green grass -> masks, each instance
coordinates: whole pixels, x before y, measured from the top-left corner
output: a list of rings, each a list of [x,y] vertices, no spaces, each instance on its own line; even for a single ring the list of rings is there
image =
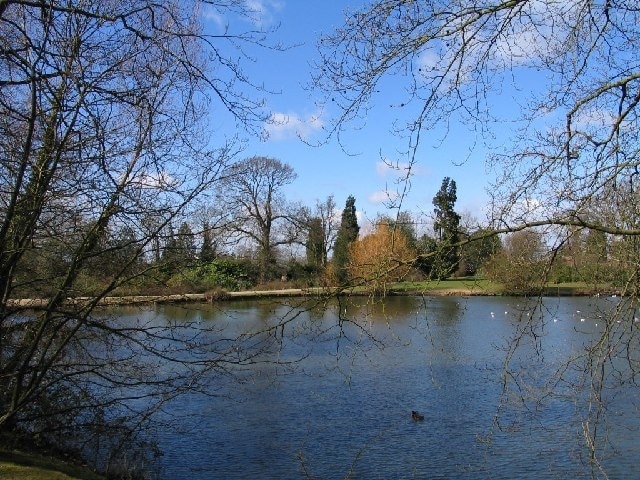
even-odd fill
[[[435,295],[453,293],[475,295],[500,295],[506,292],[504,285],[498,282],[485,279],[468,277],[470,278],[460,278],[441,280],[406,282],[401,282],[394,284],[389,287],[389,291],[393,293],[408,294],[412,293],[419,294],[431,294]],[[565,282],[563,283],[551,283],[546,286],[544,290],[544,295],[580,295],[607,292],[612,290],[611,285],[596,285],[585,282]]]
[[[70,464],[63,461],[43,456],[18,452],[12,452],[0,451],[0,479],[7,480],[104,480],[104,477],[96,474],[87,468]]]
[[[35,467],[26,466],[5,462],[0,462],[0,478],[8,480],[74,480],[78,477],[71,477],[61,472]]]
[[[405,293],[434,293],[450,291],[466,291],[475,294],[483,294],[487,295],[500,293],[502,289],[502,285],[485,279],[467,278],[458,278],[456,279],[436,280],[412,282],[401,282],[392,285],[390,289],[392,292]]]

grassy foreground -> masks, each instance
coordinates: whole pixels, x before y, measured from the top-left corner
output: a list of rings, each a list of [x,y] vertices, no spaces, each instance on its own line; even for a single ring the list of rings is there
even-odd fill
[[[38,455],[19,452],[14,452],[0,451],[0,479],[5,480],[104,480],[104,477],[96,474],[87,468],[70,464],[60,460]]]

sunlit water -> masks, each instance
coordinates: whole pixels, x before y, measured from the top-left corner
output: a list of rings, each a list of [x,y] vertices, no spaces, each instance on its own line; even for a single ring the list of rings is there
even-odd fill
[[[575,385],[585,370],[568,370],[550,395],[540,396],[540,388],[567,359],[584,353],[584,347],[603,331],[606,316],[617,304],[615,299],[564,298],[544,300],[542,309],[515,298],[438,298],[394,297],[374,306],[365,298],[350,300],[350,304],[306,311],[285,326],[283,349],[266,364],[258,363],[237,380],[212,376],[214,396],[186,396],[172,402],[166,409],[175,426],[152,434],[164,454],[159,460],[159,473],[162,479],[344,479],[447,478],[451,479],[576,478],[604,477],[589,459],[583,429],[589,394]],[[625,384],[606,399],[607,414],[598,424],[599,459],[610,478],[640,478],[637,386]],[[272,302],[232,302],[214,307],[193,305],[160,307],[152,314],[175,322],[194,321],[236,332],[274,323],[291,309]],[[519,331],[536,334],[525,337],[505,368],[505,358]],[[425,421],[412,421],[411,410],[422,412]],[[345,319],[358,322],[337,322],[338,308]],[[276,365],[303,357],[290,367]]]

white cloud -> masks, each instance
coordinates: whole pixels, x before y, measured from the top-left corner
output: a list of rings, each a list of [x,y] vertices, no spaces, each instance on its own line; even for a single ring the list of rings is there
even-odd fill
[[[471,80],[469,65],[463,65],[460,67],[457,62],[455,50],[451,49],[439,41],[434,41],[432,45],[427,49],[423,49],[415,59],[415,66],[418,70],[417,79],[420,82],[433,83],[437,84],[443,82],[439,88],[445,90],[454,88]]]
[[[514,203],[509,210],[508,215],[509,220],[513,222],[520,222],[535,221],[544,216],[546,210],[543,202],[539,199],[531,197],[522,199]]]
[[[143,172],[138,173],[131,181],[130,184],[135,185],[141,188],[157,189],[170,188],[176,186],[178,183],[177,179],[167,172],[163,171],[161,172],[155,172],[151,173]]]
[[[570,25],[572,16],[579,15],[580,4],[573,2],[549,2],[542,0],[533,0],[524,5],[522,15],[510,23],[511,30],[506,34],[499,37],[495,43],[496,55],[499,60],[506,61],[515,66],[528,64],[546,56],[559,48],[565,48],[561,42],[571,41],[572,32],[561,25],[550,26],[546,19],[551,18],[558,18],[567,19],[566,25]],[[511,15],[506,10],[502,15]]]
[[[436,69],[441,62],[441,60],[435,52],[431,50],[426,50],[421,52],[417,58],[416,63],[419,69],[419,71],[423,72],[423,75],[427,75],[427,72],[431,72],[432,70]]]
[[[204,4],[202,7],[202,15],[205,20],[212,22],[215,26],[218,32],[223,32],[227,30],[228,26],[228,22],[212,5],[208,4]]]
[[[543,205],[541,201],[539,199],[533,198],[527,198],[523,200],[521,204],[524,211],[529,212],[538,212],[542,209]]]
[[[267,26],[274,23],[274,13],[284,8],[284,1],[278,0],[244,0],[245,7],[252,23],[259,27]]]
[[[573,128],[582,130],[589,129],[594,129],[607,132],[619,119],[617,115],[611,111],[594,109],[593,110],[583,111],[573,118]],[[625,121],[620,123],[622,128],[629,125],[629,122]]]
[[[513,67],[531,64],[545,58],[558,48],[563,48],[558,39],[570,38],[571,32],[567,30],[561,31],[562,25],[549,26],[546,20],[550,18],[569,18],[577,14],[579,2],[550,2],[543,0],[529,0],[522,5],[522,13],[512,18],[513,12],[509,9],[494,13],[496,23],[503,23],[509,27],[496,36],[493,29],[487,29],[484,21],[479,21],[473,9],[447,25],[452,33],[441,40],[431,40],[423,49],[414,61],[422,77],[427,80],[441,80],[440,76],[445,75],[441,90],[472,81],[472,74],[480,64],[488,60],[484,56],[488,48],[491,52],[490,67],[503,68],[507,65]],[[463,41],[466,45],[464,59],[460,71],[458,63]],[[449,70],[450,65],[455,68]]]
[[[376,164],[376,173],[380,176],[385,176],[391,169],[388,163],[383,161],[378,161]]]
[[[297,138],[308,139],[316,132],[322,129],[324,123],[320,115],[310,115],[304,118],[295,113],[282,113],[273,113],[265,126],[265,130],[269,139],[278,140],[282,140],[290,138]]]
[[[540,57],[541,53],[549,50],[549,46],[546,39],[542,36],[538,30],[527,27],[523,27],[505,39],[499,39],[496,43],[496,50],[497,58],[514,66],[529,64],[532,60]]]
[[[404,176],[411,167],[410,163],[404,162],[393,162],[380,160],[376,164],[376,173],[380,176],[385,176],[391,173],[398,173]]]
[[[260,28],[268,27],[276,22],[276,13],[286,6],[283,0],[243,0],[244,13],[237,12],[243,21],[252,23],[255,27]],[[214,5],[207,3],[200,3],[203,18],[208,21],[213,23],[218,31],[222,33],[228,30],[230,20],[234,21],[234,18],[226,18]],[[230,14],[235,10],[240,8],[228,6],[230,7],[221,7],[222,10]]]
[[[399,195],[396,191],[383,190],[378,191],[374,192],[370,195],[369,195],[368,199],[371,203],[378,204],[386,202],[391,202],[397,199]]]

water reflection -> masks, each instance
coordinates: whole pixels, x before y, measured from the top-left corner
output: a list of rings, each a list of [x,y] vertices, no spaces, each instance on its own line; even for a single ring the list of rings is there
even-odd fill
[[[392,297],[383,302],[361,297],[338,303],[299,304],[300,300],[287,300],[159,307],[154,313],[162,321],[214,325],[218,333],[229,337],[254,332],[241,340],[269,346],[241,383],[210,378],[217,397],[194,396],[178,399],[172,411],[180,421],[180,429],[160,432],[156,438],[165,452],[161,467],[165,478],[306,478],[398,478],[585,478],[593,467],[583,436],[583,419],[592,403],[588,383],[594,379],[585,368],[584,351],[610,327],[612,334],[627,334],[627,360],[639,358],[631,307],[614,316],[620,302],[608,299],[565,298],[540,301],[509,298],[459,298]],[[600,426],[607,435],[597,438],[610,478],[633,478],[640,474],[636,461],[639,423],[636,387],[622,371],[623,352],[613,352],[607,379],[610,395],[603,396],[610,416]],[[411,422],[411,409],[425,414],[425,422]],[[576,360],[569,369],[561,369],[569,358]]]

